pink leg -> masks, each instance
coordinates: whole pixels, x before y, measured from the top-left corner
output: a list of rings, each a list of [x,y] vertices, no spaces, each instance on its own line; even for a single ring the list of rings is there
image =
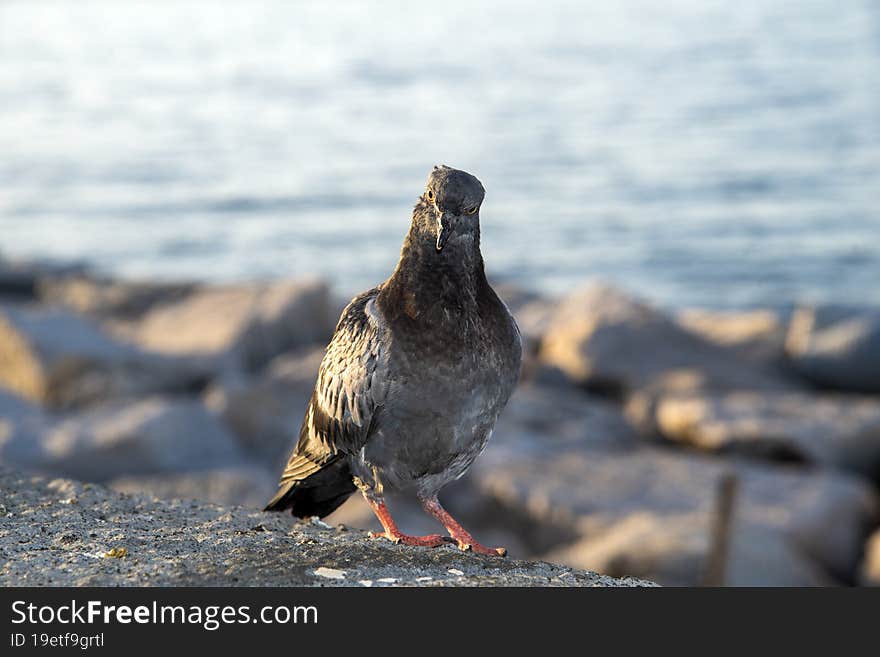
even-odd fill
[[[387,507],[383,501],[376,501],[371,499],[365,495],[364,496],[382,525],[385,531],[381,533],[371,532],[371,537],[376,538],[384,537],[395,543],[402,543],[406,545],[428,547],[437,547],[446,543],[447,541],[446,537],[440,535],[416,536],[408,535],[400,532]]]
[[[476,541],[440,504],[436,496],[429,498],[420,497],[418,497],[424,509],[446,527],[451,537],[456,540],[460,549],[465,550],[471,550],[478,553],[490,555],[504,556],[508,553],[504,547],[492,548],[484,546]]]

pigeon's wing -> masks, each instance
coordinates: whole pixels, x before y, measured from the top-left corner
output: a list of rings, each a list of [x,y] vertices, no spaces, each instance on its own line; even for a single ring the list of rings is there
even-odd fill
[[[281,485],[306,479],[343,456],[359,452],[368,438],[375,411],[383,403],[386,390],[387,359],[384,352],[384,324],[374,302],[378,292],[378,287],[355,298],[344,310],[321,364],[315,389],[306,411],[298,442],[281,477]]]

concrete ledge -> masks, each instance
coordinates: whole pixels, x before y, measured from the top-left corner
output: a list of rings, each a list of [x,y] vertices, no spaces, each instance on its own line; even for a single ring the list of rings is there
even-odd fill
[[[649,582],[629,578],[618,579],[547,563],[519,561],[463,553],[453,546],[434,549],[405,547],[369,538],[365,532],[311,522],[295,523],[290,516],[249,511],[238,507],[227,508],[193,501],[163,501],[113,492],[99,485],[24,475],[0,469],[0,586],[486,586],[652,586]]]

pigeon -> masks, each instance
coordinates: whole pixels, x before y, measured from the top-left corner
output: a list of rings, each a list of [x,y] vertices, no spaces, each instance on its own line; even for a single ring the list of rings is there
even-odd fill
[[[487,281],[480,246],[480,209],[486,192],[478,179],[469,173],[443,165],[434,167],[414,210],[395,270],[386,281],[354,298],[344,309],[319,368],[315,389],[307,407],[297,442],[282,473],[277,493],[265,508],[268,512],[290,510],[295,517],[325,517],[359,489],[385,530],[371,535],[407,545],[435,547],[454,541],[462,550],[504,556],[506,549],[482,546],[440,505],[438,491],[463,475],[486,446],[496,421],[516,385],[521,371],[522,339],[514,318]],[[450,535],[411,536],[400,531],[385,502],[385,491],[414,493],[424,510],[444,526]]]

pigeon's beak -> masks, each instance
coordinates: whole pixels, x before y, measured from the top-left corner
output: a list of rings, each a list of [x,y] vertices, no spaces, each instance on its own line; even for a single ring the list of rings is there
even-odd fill
[[[436,249],[438,252],[442,251],[450,236],[452,231],[452,217],[450,213],[446,212],[439,212],[437,220],[437,234]]]

